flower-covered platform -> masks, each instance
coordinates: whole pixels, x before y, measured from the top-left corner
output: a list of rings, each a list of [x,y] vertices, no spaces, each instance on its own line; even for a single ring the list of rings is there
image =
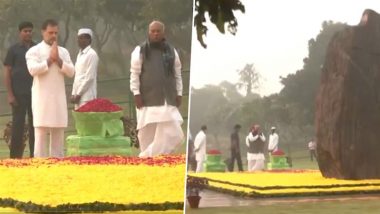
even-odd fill
[[[213,150],[209,150],[206,155],[206,160],[204,164],[204,168],[206,172],[225,172],[225,165],[222,161],[222,155],[220,151],[215,149]]]
[[[207,180],[208,184],[206,188],[215,191],[240,196],[257,198],[276,197],[310,196],[344,195],[353,194],[380,193],[380,179],[376,180],[348,180],[328,179],[323,177],[319,171],[315,170],[275,170],[271,171],[267,171],[251,173],[246,172],[222,173],[198,173],[189,174],[190,177],[197,178],[203,178]]]
[[[68,156],[97,156],[112,155],[131,156],[132,152],[130,138],[122,136],[117,136],[110,138],[105,138],[97,136],[87,136],[69,135],[66,140],[67,149],[66,154]]]
[[[67,151],[66,156],[98,156],[113,155],[130,156],[132,153],[131,146],[131,142],[129,137],[124,136],[124,130],[123,123],[120,118],[124,115],[123,114],[121,107],[112,103],[110,100],[102,98],[98,98],[90,101],[83,105],[79,109],[72,111],[73,119],[74,117],[77,135],[71,135],[67,137],[66,142]]]
[[[282,150],[278,150],[269,154],[269,162],[267,165],[267,169],[271,170],[276,169],[289,169],[290,167],[288,162],[287,157],[283,151]]]
[[[13,208],[25,212],[67,212],[139,210],[182,210],[184,197],[185,155],[176,155],[174,156],[161,156],[156,158],[108,157],[72,157],[60,159],[52,158],[46,159],[0,160],[0,207]]]

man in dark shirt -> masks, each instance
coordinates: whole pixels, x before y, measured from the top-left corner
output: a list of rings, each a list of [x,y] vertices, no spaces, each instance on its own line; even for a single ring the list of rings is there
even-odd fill
[[[31,75],[29,74],[26,63],[25,55],[29,48],[34,45],[32,38],[33,23],[27,22],[23,22],[19,24],[19,37],[20,41],[9,48],[4,63],[5,70],[4,77],[5,85],[8,93],[7,99],[12,108],[12,134],[10,148],[10,158],[22,158],[24,150],[23,134],[26,114],[28,114],[28,125],[30,157],[33,157],[34,149],[34,137],[33,120],[31,106],[31,88],[33,79]]]
[[[240,151],[240,145],[239,132],[241,128],[242,127],[238,124],[237,123],[234,127],[234,131],[231,135],[231,155],[230,170],[233,171],[234,169],[234,165],[235,159],[236,159],[239,171],[243,171],[241,156]]]

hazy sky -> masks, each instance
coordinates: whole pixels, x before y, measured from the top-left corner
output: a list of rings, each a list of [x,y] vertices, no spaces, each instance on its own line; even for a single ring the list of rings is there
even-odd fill
[[[313,1],[307,0],[242,0],[246,10],[245,14],[235,11],[238,21],[238,33],[234,36],[229,33],[224,35],[219,33],[214,25],[208,24],[209,30],[205,40],[208,46],[205,50],[196,39],[196,32],[194,27],[193,33],[191,67],[191,85],[197,89],[207,84],[218,84],[225,80],[235,83],[239,79],[236,70],[241,69],[248,63],[253,63],[264,79],[258,94],[267,95],[279,92],[282,86],[279,80],[279,76],[285,76],[290,73],[294,73],[303,66],[303,58],[308,55],[308,40],[316,37],[321,29],[322,22],[330,20],[354,25],[358,24],[364,10],[368,8],[380,13],[380,1],[376,0],[317,0]]]

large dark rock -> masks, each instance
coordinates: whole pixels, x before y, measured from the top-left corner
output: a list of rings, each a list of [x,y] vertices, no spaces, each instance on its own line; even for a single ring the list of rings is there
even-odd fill
[[[380,15],[372,10],[366,10],[359,25],[346,28],[333,37],[327,50],[325,63],[322,70],[321,79],[316,105],[316,130],[318,163],[323,176],[328,177],[347,179],[357,179],[380,178]]]

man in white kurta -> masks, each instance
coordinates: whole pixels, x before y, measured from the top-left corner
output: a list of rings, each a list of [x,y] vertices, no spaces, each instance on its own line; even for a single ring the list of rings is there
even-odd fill
[[[74,67],[68,51],[64,48],[57,45],[58,23],[53,20],[46,20],[42,26],[42,33],[43,41],[31,48],[26,54],[27,67],[30,73],[33,77],[32,94],[32,110],[34,118],[33,124],[35,128],[35,140],[34,157],[64,157],[64,128],[67,127],[68,119],[67,106],[65,88],[64,76],[73,77],[74,73]],[[50,152],[47,151],[47,133],[50,132]]]
[[[246,138],[246,144],[248,147],[247,157],[248,163],[248,171],[252,172],[254,171],[263,170],[265,167],[264,160],[265,162],[265,157],[263,151],[263,150],[265,143],[266,138],[265,137],[260,131],[260,127],[256,124],[252,129],[252,130],[248,135]]]
[[[134,96],[136,107],[138,136],[141,150],[139,157],[150,157],[159,155],[172,153],[185,137],[181,127],[183,120],[178,109],[181,103],[182,91],[181,63],[177,51],[168,44],[164,38],[164,26],[161,22],[153,21],[149,26],[149,40],[141,45],[137,46],[131,54],[131,65],[130,88]]]
[[[317,145],[315,140],[313,139],[308,143],[308,147],[310,154],[310,160],[313,161],[313,158],[317,160],[316,149]]]
[[[202,126],[201,129],[196,136],[194,140],[194,148],[195,156],[197,164],[196,169],[196,173],[199,173],[204,171],[204,162],[206,159],[206,133],[207,128],[206,126]]]
[[[272,152],[276,152],[278,149],[279,137],[277,133],[276,134],[276,129],[277,128],[273,127],[271,129],[271,134],[269,136],[268,151],[270,155]]]
[[[80,49],[79,53],[78,53],[75,65],[75,76],[73,84],[72,94],[71,98],[71,102],[75,104],[75,109],[77,109],[84,104],[91,100],[95,99],[97,95],[97,83],[96,83],[98,64],[99,59],[95,50],[91,48],[91,43],[93,36],[92,30],[87,28],[83,28],[78,31],[78,45]]]

